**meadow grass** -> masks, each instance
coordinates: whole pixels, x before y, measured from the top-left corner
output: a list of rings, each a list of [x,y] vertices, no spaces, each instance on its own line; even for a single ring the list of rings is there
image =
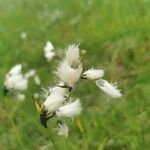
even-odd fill
[[[53,73],[59,61],[54,60],[52,63],[47,63],[43,55],[43,48],[47,40],[51,41],[57,49],[60,54],[63,52],[63,48],[72,43],[80,43],[80,48],[87,51],[83,58],[86,67],[91,66],[104,69],[106,72],[105,78],[113,82],[117,81],[123,93],[123,98],[116,100],[111,100],[98,89],[93,82],[83,81],[72,94],[75,97],[80,97],[84,108],[82,115],[71,123],[70,131],[68,140],[58,135],[53,131],[55,119],[49,120],[49,131],[45,130],[39,123],[39,117],[33,106],[31,95],[36,92],[40,89],[34,85],[32,80],[26,93],[27,96],[25,102],[19,102],[9,96],[6,100],[1,91],[0,98],[0,150],[44,150],[48,149],[83,150],[148,150],[150,146],[150,76],[150,2],[147,0],[82,0],[21,0],[0,0],[0,82],[2,91],[4,77],[8,70],[16,63],[23,63],[26,71],[31,68],[36,69],[40,77],[44,87],[57,83]],[[20,39],[21,32],[27,32],[27,39]]]

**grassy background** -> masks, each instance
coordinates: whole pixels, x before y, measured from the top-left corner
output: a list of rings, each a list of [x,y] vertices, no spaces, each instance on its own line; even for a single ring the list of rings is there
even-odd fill
[[[43,55],[43,48],[47,40],[50,40],[58,50],[59,53],[62,53],[62,49],[68,44],[73,43],[80,43],[80,48],[88,50],[83,60],[87,67],[89,65],[99,68],[103,68],[106,72],[105,79],[112,81],[117,81],[121,88],[124,96],[119,100],[108,102],[108,98],[97,88],[93,82],[83,81],[72,94],[75,97],[80,97],[83,104],[84,110],[80,118],[84,131],[80,131],[76,120],[72,123],[68,139],[57,135],[52,129],[55,127],[54,120],[49,120],[49,127],[50,131],[48,132],[39,124],[38,115],[34,109],[32,103],[31,95],[38,91],[38,87],[34,86],[32,80],[26,93],[27,97],[24,102],[18,102],[9,96],[6,104],[5,99],[1,91],[0,98],[0,150],[40,150],[55,149],[76,150],[80,149],[85,150],[148,150],[150,146],[150,88],[150,8],[150,2],[147,0],[58,0],[0,0],[0,84],[2,89],[4,77],[8,70],[16,63],[23,63],[26,71],[31,68],[36,69],[41,78],[42,83],[44,87],[55,84],[56,80],[52,72],[55,69],[58,62],[54,61],[48,64]],[[27,39],[24,40],[20,38],[20,32],[27,32]],[[55,143],[55,148],[51,142]]]

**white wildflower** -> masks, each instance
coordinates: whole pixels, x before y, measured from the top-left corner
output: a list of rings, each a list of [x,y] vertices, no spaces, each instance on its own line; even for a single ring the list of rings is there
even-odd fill
[[[44,101],[43,106],[48,112],[48,113],[56,111],[63,103],[66,99],[66,94],[68,91],[68,89],[64,88],[62,88],[57,86],[51,89],[49,94],[46,100]]]
[[[98,69],[94,69],[92,68],[83,73],[83,78],[94,80],[96,80],[102,78],[104,74],[104,70]]]
[[[55,50],[54,52],[54,47],[50,41],[49,40],[46,44],[46,46],[44,48],[44,55],[48,62],[50,62],[56,55]]]
[[[79,64],[77,68],[72,68],[71,65],[70,67],[66,61],[63,61],[59,66],[56,73],[57,77],[58,77],[70,87],[74,87],[74,86],[79,79],[80,79],[81,75],[83,69],[81,64]]]
[[[69,129],[67,125],[62,123],[63,122],[58,122],[57,125],[57,133],[58,135],[62,135],[66,137],[68,137],[68,135]]]
[[[74,117],[80,115],[81,111],[82,111],[81,104],[79,99],[78,99],[73,102],[66,103],[65,105],[60,107],[56,112],[56,116],[59,117]]]
[[[109,83],[108,81],[100,79],[101,80],[96,80],[96,84],[102,91],[110,96],[112,96],[114,98],[119,98],[123,95],[119,92],[121,91],[116,88],[118,87],[114,85]]]

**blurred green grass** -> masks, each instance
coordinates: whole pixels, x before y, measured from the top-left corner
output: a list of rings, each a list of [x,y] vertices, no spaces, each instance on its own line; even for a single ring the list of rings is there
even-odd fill
[[[82,58],[87,67],[89,65],[99,68],[103,68],[106,72],[105,78],[111,81],[117,81],[121,88],[124,96],[119,100],[108,103],[107,98],[92,82],[83,81],[72,94],[76,97],[80,97],[82,101],[84,109],[80,119],[84,129],[84,133],[80,131],[75,120],[71,125],[70,133],[68,140],[56,135],[55,132],[47,133],[39,123],[38,115],[34,109],[32,103],[31,95],[39,89],[31,82],[26,93],[27,97],[23,104],[9,97],[6,105],[5,98],[1,93],[0,98],[1,101],[0,106],[0,150],[24,150],[31,149],[36,150],[54,149],[51,143],[51,137],[55,143],[55,149],[78,150],[76,149],[91,150],[149,150],[150,144],[150,113],[149,109],[150,103],[149,95],[150,87],[150,48],[150,2],[147,0],[128,0],[124,1],[120,0],[67,0],[19,0],[0,0],[0,83],[2,89],[4,77],[7,72],[14,64],[19,63],[27,64],[26,69],[32,68],[36,69],[41,78],[42,82],[45,87],[56,82],[52,72],[56,67],[57,61],[48,64],[43,56],[43,48],[47,40],[50,40],[58,50],[59,53],[62,53],[62,49],[68,44],[73,43],[80,43],[80,48],[87,49],[87,54]],[[20,38],[21,32],[27,32],[27,39],[24,40]],[[49,129],[54,129],[53,121],[49,120]],[[43,145],[47,145],[47,148],[44,149]]]

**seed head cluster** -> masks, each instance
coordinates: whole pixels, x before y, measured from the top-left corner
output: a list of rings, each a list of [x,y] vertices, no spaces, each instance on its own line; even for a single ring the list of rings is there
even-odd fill
[[[35,100],[35,105],[38,111],[40,116],[40,120],[42,124],[45,128],[48,128],[48,120],[55,117],[56,119],[57,131],[58,135],[64,135],[66,138],[68,135],[69,129],[65,121],[67,117],[73,119],[73,118],[80,115],[82,111],[82,107],[81,100],[78,98],[70,97],[70,93],[77,87],[78,83],[84,79],[88,80],[92,80],[98,88],[102,90],[104,93],[113,98],[120,98],[122,95],[116,84],[110,84],[107,80],[102,79],[105,73],[103,69],[99,69],[95,68],[85,69],[81,57],[82,52],[77,44],[67,45],[67,47],[65,50],[64,57],[60,59],[59,65],[55,71],[55,74],[58,80],[56,85],[47,89],[49,90],[43,89],[42,95],[44,99],[42,102]],[[40,85],[40,80],[35,71],[36,70],[32,70],[22,75],[22,65],[17,64],[7,73],[4,84],[5,89],[4,92],[11,91],[17,91],[18,98],[23,99],[26,97],[21,92],[26,90],[28,85],[28,79],[34,76],[34,82]],[[44,56],[49,63],[54,58],[58,57],[55,51],[54,47],[49,40],[44,48]],[[39,96],[36,94],[37,98]]]

